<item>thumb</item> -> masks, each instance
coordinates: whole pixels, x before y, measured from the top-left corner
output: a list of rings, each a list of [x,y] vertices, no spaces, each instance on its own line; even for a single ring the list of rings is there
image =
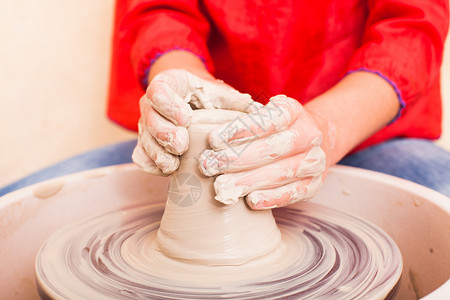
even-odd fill
[[[262,107],[263,105],[254,101],[249,94],[241,93],[227,84],[220,80],[208,81],[210,80],[203,80],[202,85],[195,89],[191,97],[191,104],[192,104],[199,108],[212,109],[223,109],[239,111],[246,113],[252,112]]]

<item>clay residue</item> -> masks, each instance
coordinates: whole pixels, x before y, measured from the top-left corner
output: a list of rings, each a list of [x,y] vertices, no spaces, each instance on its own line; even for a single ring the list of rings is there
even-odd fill
[[[52,181],[54,182],[47,183],[40,185],[33,190],[33,195],[37,198],[41,199],[45,199],[55,195],[56,194],[61,190],[65,183],[62,181]]]
[[[425,200],[422,198],[415,197],[413,202],[414,204],[414,206],[418,207],[423,204]]]
[[[343,195],[347,196],[351,195],[351,191],[347,189],[344,189],[341,191]]]
[[[422,298],[423,294],[422,295],[421,281],[419,275],[411,269],[409,269],[409,272],[408,272],[411,284],[414,292],[416,296],[416,299],[418,299]]]
[[[84,176],[84,178],[89,179],[94,178],[98,178],[102,177],[106,175],[105,171],[101,170],[94,170],[87,172]]]

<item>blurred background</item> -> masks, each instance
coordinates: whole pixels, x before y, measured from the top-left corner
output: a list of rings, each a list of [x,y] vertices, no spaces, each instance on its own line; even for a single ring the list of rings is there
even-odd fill
[[[105,114],[110,56],[110,49],[114,0],[0,0],[0,37],[2,41],[0,51],[0,187],[34,171],[63,159],[103,145],[135,138],[135,133],[125,130],[108,120]],[[444,98],[444,114],[443,135],[437,143],[450,150],[450,41],[447,39],[442,76],[442,90]]]

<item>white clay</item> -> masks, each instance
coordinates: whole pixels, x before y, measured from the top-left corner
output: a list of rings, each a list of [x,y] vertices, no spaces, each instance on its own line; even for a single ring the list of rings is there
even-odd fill
[[[280,233],[275,223],[271,211],[252,211],[246,206],[245,201],[241,201],[231,206],[222,204],[214,200],[215,192],[213,188],[214,177],[205,177],[198,168],[198,158],[204,149],[208,148],[207,135],[210,130],[219,124],[237,117],[242,114],[230,111],[213,110],[211,111],[194,111],[194,117],[188,129],[190,137],[190,148],[182,157],[180,166],[171,179],[169,196],[154,245],[154,250],[164,254],[169,257],[202,265],[240,265],[274,251],[280,245]],[[194,203],[182,206],[175,204],[180,200],[174,198],[180,195],[188,195]],[[197,180],[198,183],[186,184],[184,180]]]

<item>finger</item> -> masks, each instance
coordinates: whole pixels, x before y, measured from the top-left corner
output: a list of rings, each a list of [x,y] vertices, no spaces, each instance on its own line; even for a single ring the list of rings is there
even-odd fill
[[[265,190],[257,190],[250,193],[246,196],[246,200],[251,209],[257,210],[270,209],[289,205],[301,201],[305,201],[315,196],[320,189],[323,183],[322,176],[317,176],[304,179],[276,188]]]
[[[152,105],[154,109],[169,120],[173,122],[175,125],[187,127],[189,125],[192,114],[192,109],[188,103],[175,91],[171,87],[164,77],[158,77],[158,74],[151,82],[147,89],[146,94],[147,101]]]
[[[188,149],[189,145],[189,137],[188,133],[187,128],[180,126],[175,126],[174,124],[163,117],[156,111],[154,110],[152,106],[147,104],[143,101],[141,107],[141,111],[145,111],[145,117],[143,117],[145,129],[149,131],[150,133],[160,145],[164,147],[165,150],[171,153],[176,155],[180,155],[184,153]],[[142,106],[146,106],[145,108]]]
[[[283,158],[302,152],[306,152],[313,147],[321,145],[321,133],[317,128],[310,126],[310,130],[304,130],[303,120],[297,119],[288,129],[274,134],[270,136],[239,145],[235,146],[231,146],[223,150],[216,151],[212,150],[206,150],[200,155],[199,164],[201,170],[205,175],[210,176],[216,175],[220,173],[224,173],[241,171],[259,167]]]
[[[204,80],[194,76],[189,76],[189,85],[193,87],[191,99],[192,104],[199,108],[212,109],[224,109],[244,112],[248,113],[262,107],[260,103],[253,101],[250,95],[248,94],[241,93],[220,80]]]
[[[229,173],[218,176],[214,183],[214,187],[216,194],[215,199],[226,204],[236,203],[238,199],[256,190],[276,188],[295,181],[310,177],[320,176],[325,170],[325,165],[326,161],[325,154],[319,146],[315,146],[307,153],[301,153],[255,169],[234,173]]]
[[[304,110],[300,103],[294,99],[279,94],[278,96],[272,97],[267,105],[245,116],[219,126],[210,132],[208,138],[209,143],[212,149],[224,149],[228,147],[235,146],[252,141],[259,138],[265,137],[280,131],[286,128],[295,121]]]
[[[170,174],[174,172],[179,166],[180,162],[179,157],[166,152],[162,146],[158,144],[148,131],[142,128],[141,124],[138,123],[140,140],[143,148],[145,152],[156,165],[158,167],[159,167],[164,174]]]
[[[138,142],[132,153],[132,158],[133,162],[141,168],[144,172],[160,176],[166,176],[166,174],[162,173],[162,172],[145,152],[145,151],[142,146],[142,145],[138,140]]]

